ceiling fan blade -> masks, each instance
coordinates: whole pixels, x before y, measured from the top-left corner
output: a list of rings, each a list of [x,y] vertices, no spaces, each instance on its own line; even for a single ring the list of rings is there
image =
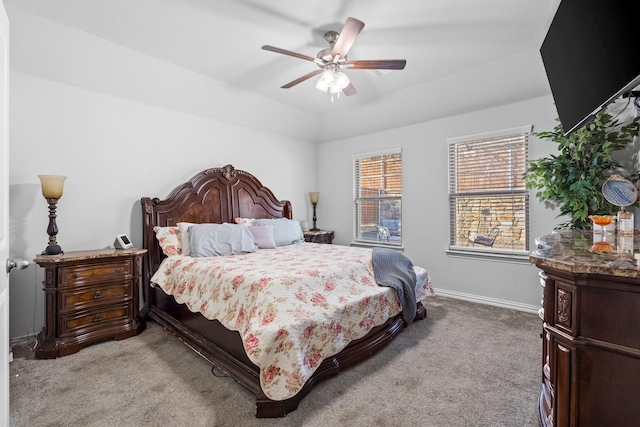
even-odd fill
[[[357,92],[357,91],[354,86],[350,83],[343,89],[343,93],[347,96],[355,95]]]
[[[282,86],[281,87],[281,88],[286,89],[290,88],[310,78],[323,72],[325,70],[321,69],[320,69],[313,71],[306,74]]]
[[[346,21],[334,46],[331,55],[334,59],[338,54],[340,58],[345,58],[348,52],[365,25],[362,21],[349,17]]]
[[[406,60],[391,59],[389,60],[361,60],[347,61],[344,66],[351,69],[379,69],[396,70],[400,70],[404,69],[406,64]]]
[[[301,54],[283,49],[275,47],[269,45],[265,45],[261,47],[264,50],[270,51],[302,59],[313,62],[316,62],[317,58]]]

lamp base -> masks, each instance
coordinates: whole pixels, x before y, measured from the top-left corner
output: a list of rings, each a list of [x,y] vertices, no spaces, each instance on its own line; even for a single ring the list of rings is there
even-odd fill
[[[321,229],[314,227],[310,229],[308,230],[310,231],[321,231],[319,230]]]
[[[63,253],[63,252],[60,246],[56,244],[57,245],[50,245],[43,251],[41,255],[58,255]]]

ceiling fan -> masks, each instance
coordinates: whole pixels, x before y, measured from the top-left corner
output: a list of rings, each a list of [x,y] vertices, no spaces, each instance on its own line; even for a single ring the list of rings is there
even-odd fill
[[[364,27],[364,22],[354,18],[348,17],[340,33],[333,31],[326,32],[324,37],[331,47],[319,51],[315,57],[305,55],[268,45],[261,46],[265,50],[291,56],[312,62],[318,65],[319,69],[310,72],[280,87],[287,89],[317,75],[322,74],[315,87],[324,92],[329,92],[333,95],[343,93],[348,96],[358,93],[347,76],[342,70],[347,69],[396,70],[403,70],[407,61],[402,59],[368,60],[347,60],[347,53]]]

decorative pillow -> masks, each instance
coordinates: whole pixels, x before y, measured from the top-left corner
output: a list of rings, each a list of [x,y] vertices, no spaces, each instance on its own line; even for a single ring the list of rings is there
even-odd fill
[[[153,229],[156,234],[156,237],[162,250],[164,254],[168,256],[181,254],[182,247],[181,240],[180,231],[177,226],[169,226],[163,227],[159,226],[155,226]]]
[[[241,224],[249,226],[251,226],[255,225],[255,223],[256,219],[252,218],[244,218],[238,217],[234,219],[234,222],[237,224]]]
[[[190,255],[194,257],[205,257],[231,255],[254,252],[258,249],[258,244],[253,236],[246,226],[235,224],[225,223],[223,224],[199,224],[193,225],[188,228],[190,247]]]
[[[265,225],[263,226],[248,226],[249,230],[252,234],[257,242],[260,249],[271,249],[276,248],[274,237],[274,225]]]
[[[177,225],[179,227],[181,238],[181,248],[182,246],[181,254],[185,256],[190,256],[190,250],[189,237],[188,228],[193,225],[197,225],[194,223],[182,222],[178,222]]]
[[[274,238],[276,246],[284,246],[292,244],[299,243],[304,241],[304,236],[299,221],[295,220],[291,220],[284,218],[278,219],[258,219],[255,221],[255,225],[260,226],[269,225],[273,225],[274,229]]]

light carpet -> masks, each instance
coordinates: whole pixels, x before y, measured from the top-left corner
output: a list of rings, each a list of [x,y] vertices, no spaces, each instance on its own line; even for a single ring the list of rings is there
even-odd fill
[[[143,334],[121,341],[110,340],[86,347],[78,353],[53,360],[34,360],[34,352],[28,347],[14,348],[14,360],[10,366],[10,421],[12,426],[156,426],[356,426],[537,426],[537,401],[541,383],[541,320],[533,314],[442,297],[429,297],[424,301],[428,315],[427,319],[413,323],[385,348],[368,360],[320,384],[303,399],[297,410],[280,419],[256,419],[254,399],[249,392],[229,378],[212,375],[211,365],[154,322],[149,322]]]

